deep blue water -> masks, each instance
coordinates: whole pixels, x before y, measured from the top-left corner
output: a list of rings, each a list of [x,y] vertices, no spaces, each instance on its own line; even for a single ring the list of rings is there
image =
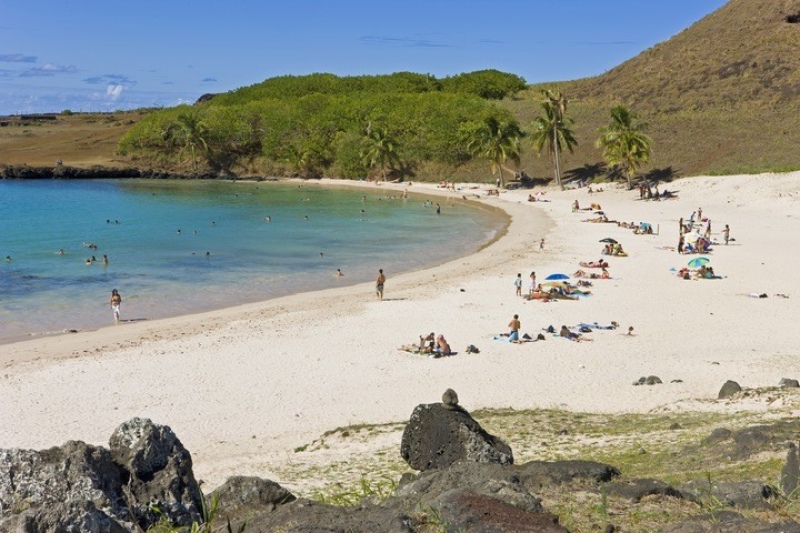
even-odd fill
[[[97,327],[111,323],[108,301],[112,287],[123,294],[122,320],[154,319],[214,309],[306,291],[372,280],[380,267],[390,276],[471,253],[501,230],[505,220],[495,214],[460,203],[413,195],[403,200],[397,192],[374,189],[327,188],[314,184],[133,180],[58,181],[0,181],[0,258],[11,257],[10,262],[0,260],[0,343],[25,335]],[[441,216],[427,200],[443,204]],[[342,278],[332,276],[337,267],[346,274]],[[101,264],[105,253],[109,264]],[[93,255],[97,261],[85,264]]]

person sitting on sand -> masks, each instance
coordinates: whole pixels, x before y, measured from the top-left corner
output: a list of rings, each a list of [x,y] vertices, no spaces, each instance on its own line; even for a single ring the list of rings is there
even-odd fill
[[[509,335],[508,333],[509,342],[515,343],[519,342],[519,331],[521,327],[521,323],[517,314],[515,314],[509,324]]]
[[[592,339],[585,337],[581,334],[570,331],[565,325],[562,325],[560,332],[560,336],[566,338],[571,341],[579,342],[584,341],[591,341]]]
[[[435,345],[433,349],[434,353],[441,355],[451,355],[452,351],[450,346],[442,334],[439,334],[436,338]]]
[[[606,268],[605,267],[601,267],[601,270],[600,279],[609,279],[611,278],[610,274]]]

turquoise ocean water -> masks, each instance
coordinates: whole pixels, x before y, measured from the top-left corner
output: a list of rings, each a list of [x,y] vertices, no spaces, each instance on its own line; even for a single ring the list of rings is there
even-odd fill
[[[493,238],[504,227],[505,219],[497,214],[461,203],[429,198],[442,204],[441,216],[422,196],[399,197],[399,193],[374,189],[327,188],[309,184],[136,180],[65,181],[61,180],[0,181],[0,343],[66,329],[91,329],[113,323],[108,301],[113,287],[123,295],[122,320],[146,320],[186,314],[374,279],[379,267],[389,276],[436,264],[470,253]],[[340,278],[332,276],[337,267],[346,275]],[[97,260],[88,266],[86,262],[93,255]],[[101,264],[105,253],[109,264]]]

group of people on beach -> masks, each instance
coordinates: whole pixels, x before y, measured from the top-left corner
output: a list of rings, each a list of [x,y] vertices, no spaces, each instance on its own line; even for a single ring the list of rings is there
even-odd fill
[[[707,253],[711,251],[711,247],[714,243],[712,239],[712,223],[711,219],[702,215],[702,209],[700,206],[685,222],[683,216],[679,220],[679,236],[677,250],[679,254],[690,253]],[[725,246],[731,241],[729,224],[725,224],[721,233]]]

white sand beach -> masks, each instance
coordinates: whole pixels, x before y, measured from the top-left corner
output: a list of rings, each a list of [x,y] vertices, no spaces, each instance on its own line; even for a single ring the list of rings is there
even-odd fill
[[[507,234],[477,253],[428,270],[399,275],[387,271],[385,300],[376,301],[373,283],[293,296],[204,314],[114,326],[95,331],[43,338],[0,346],[0,447],[45,448],[73,440],[105,445],[116,425],[137,415],[171,427],[193,455],[196,475],[214,486],[233,474],[259,475],[281,482],[272,469],[277,462],[289,461],[292,450],[339,426],[406,420],[417,404],[439,401],[444,390],[453,387],[467,410],[485,407],[550,408],[615,413],[678,409],[769,409],[768,405],[711,401],[729,378],[746,387],[777,386],[781,378],[800,378],[800,350],[797,332],[800,315],[800,280],[796,264],[800,249],[800,173],[752,176],[698,177],[665,184],[678,198],[659,202],[638,200],[638,193],[611,184],[591,196],[586,188],[564,191],[551,188],[502,192],[499,197],[487,195],[488,185],[448,193],[430,184],[413,184],[409,189],[455,198],[478,193],[480,201],[503,209],[512,217]],[[532,270],[540,281],[553,272],[574,273],[580,261],[598,261],[606,236],[620,241],[630,257],[607,257],[612,280],[592,280],[591,296],[577,301],[537,302],[515,297],[514,278],[522,272],[524,292]],[[708,256],[719,280],[681,280],[675,273],[694,256],[677,254],[678,220],[699,208],[712,220],[712,238],[721,244],[724,224],[730,224],[732,243],[716,245]],[[523,330],[534,337],[548,326],[619,322],[620,329],[588,333],[594,342],[572,342],[546,333],[546,340],[516,345],[491,340],[519,313]],[[445,335],[458,355],[436,359],[397,350],[431,331]],[[638,235],[615,224],[582,222],[592,211],[571,212],[576,198],[583,207],[598,202],[611,220],[652,223],[658,235]],[[632,386],[640,376],[660,376],[662,385]],[[544,202],[527,202],[528,193],[541,191]],[[470,343],[481,349],[479,355],[464,352]],[[404,190],[405,184],[382,184],[382,188]]]

